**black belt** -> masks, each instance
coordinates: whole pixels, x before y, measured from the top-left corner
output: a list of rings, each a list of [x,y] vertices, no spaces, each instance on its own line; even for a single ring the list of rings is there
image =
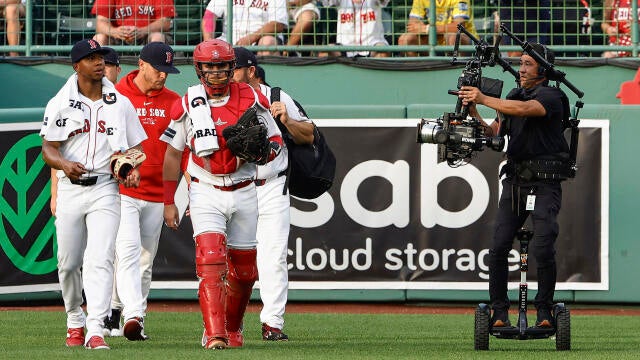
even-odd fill
[[[91,186],[96,184],[99,177],[100,176],[93,176],[89,177],[82,177],[76,180],[74,180],[70,179],[70,182],[75,185],[86,186]]]
[[[254,182],[256,186],[263,186],[266,182],[269,179],[255,179]],[[284,170],[279,173],[278,173],[276,177],[280,177],[286,175],[287,171],[285,170]]]
[[[232,191],[243,188],[251,184],[253,182],[250,180],[246,180],[241,182],[227,186],[211,185],[210,183],[209,185],[213,186],[213,187],[222,191]],[[191,181],[193,182],[200,183],[199,179],[195,177],[191,177]]]

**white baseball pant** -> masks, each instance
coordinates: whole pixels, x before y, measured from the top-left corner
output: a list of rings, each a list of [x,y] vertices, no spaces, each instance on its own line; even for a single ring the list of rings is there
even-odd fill
[[[84,288],[87,306],[86,326],[87,330],[86,339],[96,336],[103,337],[103,320],[109,313],[113,279],[113,263],[115,255],[115,240],[120,218],[120,197],[117,184],[106,175],[102,175],[97,184],[92,186],[71,185],[68,178],[61,178],[58,184],[58,195],[56,207],[56,219],[58,270],[58,275],[67,314],[67,328],[77,328],[85,326],[85,316],[81,306],[83,302],[82,289]]]
[[[157,252],[160,234],[162,229],[164,203],[152,202],[122,195],[121,210],[122,214],[116,244],[116,284],[110,308],[123,309],[123,319],[145,316],[147,300],[151,283],[153,261]]]
[[[245,187],[231,191],[224,191],[217,189],[212,185],[196,182],[192,182],[190,186],[189,201],[190,215],[195,236],[207,232],[212,232],[226,234],[228,247],[239,249],[256,249],[257,204],[256,191],[253,183]]]
[[[290,201],[289,194],[282,195],[284,184],[286,180],[285,176],[268,178],[263,185],[256,187],[258,199],[258,209],[259,213],[257,231],[257,262],[259,278],[259,285],[260,295],[263,305],[260,315],[261,322],[279,329],[283,329],[285,308],[287,302],[288,286],[287,251],[290,225]]]

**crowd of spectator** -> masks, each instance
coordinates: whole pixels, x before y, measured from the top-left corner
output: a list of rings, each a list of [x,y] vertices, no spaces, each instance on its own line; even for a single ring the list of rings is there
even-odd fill
[[[235,46],[285,46],[283,51],[262,51],[257,55],[377,57],[398,56],[421,56],[427,53],[412,51],[371,51],[371,46],[422,46],[432,44],[451,46],[456,42],[457,25],[462,23],[468,32],[480,38],[491,39],[482,35],[496,35],[500,23],[505,23],[516,34],[529,41],[552,45],[586,45],[582,43],[571,43],[587,26],[590,38],[599,39],[594,45],[607,43],[616,46],[631,46],[631,0],[601,0],[593,5],[600,17],[600,26],[591,26],[593,21],[588,0],[569,9],[579,12],[571,21],[584,23],[567,29],[562,43],[553,39],[551,35],[558,36],[551,21],[553,11],[560,9],[566,12],[569,7],[554,4],[554,0],[495,0],[480,4],[471,0],[436,0],[434,17],[430,15],[430,0],[404,0],[401,5],[395,0],[306,0],[234,1],[232,16],[227,15],[227,0],[211,0],[207,2],[179,5],[189,14],[181,14],[173,0],[96,0],[91,2],[85,17],[95,17],[93,38],[102,45],[141,45],[157,41],[173,45],[190,45],[174,38],[176,28],[183,20],[196,21],[199,25],[189,27],[189,36],[197,41],[215,38],[232,41]],[[4,20],[4,28],[0,28],[5,45],[12,46],[19,45],[24,37],[25,0],[0,0],[0,7]],[[302,52],[295,48],[300,45],[341,45],[350,47],[349,51]],[[491,19],[491,28],[476,29],[474,13]],[[608,57],[631,56],[631,51],[604,51],[601,56]],[[462,45],[469,45],[472,41],[463,33],[460,39]],[[21,52],[7,51],[4,56],[18,56]],[[44,4],[34,1],[32,6],[45,8]],[[519,56],[519,52],[509,52],[508,56]],[[193,8],[197,8],[197,18],[193,18]],[[506,36],[501,43],[511,45]],[[361,51],[352,49],[360,46],[367,46]]]

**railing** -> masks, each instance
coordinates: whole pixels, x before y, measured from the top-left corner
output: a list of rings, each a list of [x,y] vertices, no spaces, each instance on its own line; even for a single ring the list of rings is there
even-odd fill
[[[490,0],[484,1],[472,0],[471,7],[479,37],[491,43],[495,35],[495,15],[500,13],[509,15],[538,10],[547,12],[549,16],[541,20],[528,18],[526,22],[536,24],[535,31],[527,33],[514,31],[518,36],[536,39],[541,38],[561,57],[599,57],[605,51],[627,51],[637,57],[639,48],[637,21],[631,23],[631,44],[627,46],[608,46],[608,38],[601,29],[604,13],[603,0],[592,1],[588,3],[584,0],[569,1],[555,0],[538,0],[535,4],[548,4],[548,6],[536,7],[527,6],[528,0],[505,1],[511,6],[500,6],[501,0]],[[75,41],[95,35],[95,19],[91,12],[94,0],[59,0],[55,1],[37,0],[26,0],[25,13],[20,19],[21,27],[20,45],[10,45],[7,41],[3,20],[0,29],[0,53],[17,52],[21,55],[36,56],[67,55]],[[312,56],[331,51],[373,51],[389,53],[393,57],[403,57],[406,52],[418,52],[425,56],[438,57],[449,54],[453,49],[453,45],[439,45],[435,36],[430,36],[428,45],[398,45],[398,39],[406,30],[406,24],[413,0],[390,0],[389,4],[383,8],[382,21],[388,46],[344,46],[332,45],[336,35],[337,12],[335,7],[325,7],[318,3],[322,18],[314,23],[313,30],[304,36],[301,45],[251,46],[252,51],[287,51]],[[175,0],[177,16],[173,21],[172,36],[174,50],[188,55],[201,40],[200,23],[208,0]],[[140,46],[115,45],[115,49],[121,52],[137,53]],[[431,1],[430,22],[435,23],[436,1]],[[504,52],[521,50],[517,46],[505,44],[500,46]],[[637,3],[632,1],[632,14],[638,14]],[[222,22],[218,21],[216,28],[218,36],[222,28]],[[472,46],[461,46],[461,51],[472,51]],[[295,23],[290,18],[290,30]]]

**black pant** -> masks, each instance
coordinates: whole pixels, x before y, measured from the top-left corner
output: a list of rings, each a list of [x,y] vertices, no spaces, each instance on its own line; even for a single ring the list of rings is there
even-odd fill
[[[521,228],[528,216],[532,215],[533,229],[533,238],[530,243],[529,248],[536,260],[537,264],[538,292],[534,301],[536,308],[543,308],[552,309],[556,279],[555,242],[559,230],[557,216],[561,206],[562,191],[560,182],[549,183],[541,182],[527,183],[527,185],[514,185],[511,179],[504,179],[503,188],[499,203],[492,248],[489,253],[489,289],[491,305],[494,309],[505,310],[509,308],[509,300],[507,294],[508,272],[508,264],[507,259],[517,232]],[[526,197],[531,193],[531,189],[536,197],[534,211],[525,211]]]

